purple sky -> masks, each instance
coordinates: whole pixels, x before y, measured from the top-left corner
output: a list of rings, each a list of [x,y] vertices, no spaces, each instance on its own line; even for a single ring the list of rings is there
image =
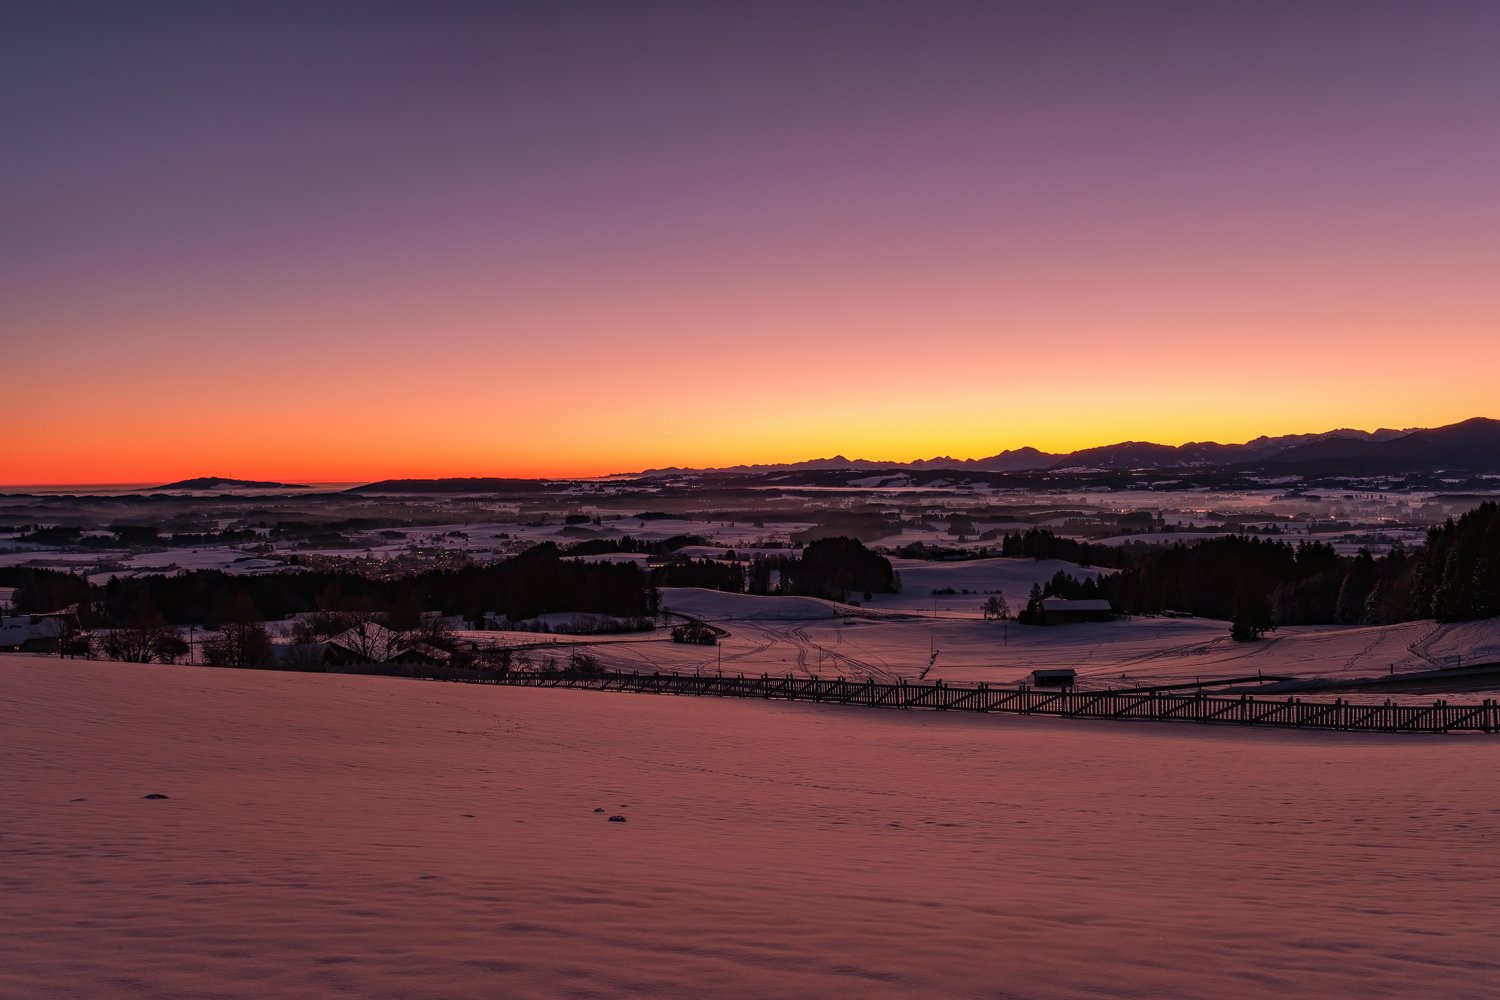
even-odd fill
[[[349,476],[617,471],[651,465],[791,460],[839,451],[877,458],[986,454],[1024,444],[1063,449],[1135,436],[1175,441],[1356,426],[1434,424],[1495,411],[1499,342],[1500,8],[1493,5],[835,5],[655,6],[651,5],[5,5],[0,14],[0,329],[16,365],[51,370],[60,352],[71,360],[66,411],[50,378],[15,390],[24,451],[10,481],[200,475],[205,449],[228,455],[234,474]],[[352,416],[317,400],[327,378],[380,391],[380,412]],[[625,409],[655,429],[647,440],[613,416]],[[183,400],[212,403],[185,427]],[[107,456],[69,447],[87,433]]]

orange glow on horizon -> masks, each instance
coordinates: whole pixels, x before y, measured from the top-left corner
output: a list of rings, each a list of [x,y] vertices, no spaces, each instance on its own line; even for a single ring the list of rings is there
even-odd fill
[[[1356,428],[1435,426],[1500,413],[1500,246],[1494,130],[1478,129],[1497,93],[1489,14],[1455,12],[1347,27],[1344,18],[1257,7],[1227,15],[908,10],[870,18],[758,11],[732,32],[679,16],[538,14],[537,22],[480,5],[469,15],[370,14],[367,32],[293,30],[290,12],[245,16],[260,32],[185,22],[169,32],[120,13],[104,28],[60,13],[48,34],[16,33],[8,68],[33,94],[0,162],[0,336],[4,381],[0,484],[162,482],[208,475],[293,482],[453,476],[597,476],[652,468],[776,464],[838,455],[880,461],[984,457],[1026,445],[1054,453],[1136,439],[1168,444]]]
[[[1500,369],[1500,310],[1475,272],[1477,256],[1418,285],[1397,279],[1400,260],[1312,274],[1281,258],[1189,265],[1183,248],[1165,248],[1146,260],[1104,255],[1082,271],[998,260],[985,269],[959,259],[903,278],[904,261],[873,261],[872,273],[779,266],[758,293],[711,262],[685,274],[608,275],[602,263],[586,297],[552,274],[537,272],[497,287],[457,259],[403,282],[374,267],[310,289],[295,260],[226,275],[213,268],[182,276],[188,295],[122,276],[84,293],[43,287],[8,315],[24,335],[7,353],[15,378],[7,388],[10,440],[0,477],[7,484],[164,481],[207,475],[286,481],[344,481],[447,476],[595,476],[661,467],[779,463],[831,456],[897,461],[936,457],[981,458],[1024,445],[1055,453],[1127,440],[1241,442],[1257,436],[1357,428],[1433,426],[1500,412],[1491,374]]]
[[[0,474],[5,485],[167,481],[209,475],[294,482],[466,476],[597,476],[656,468],[772,464],[838,456],[897,462],[945,456],[978,459],[1025,445],[1056,453],[1128,440],[1241,442],[1257,436],[1358,428],[1435,426],[1500,412],[1490,373],[1500,369],[1499,322],[1471,293],[1433,311],[1428,294],[1393,282],[1373,291],[1365,278],[1316,309],[1291,301],[1250,314],[1247,289],[1203,289],[1182,278],[1181,298],[1106,279],[1101,269],[1091,297],[1053,305],[1065,289],[1045,285],[999,295],[968,276],[946,278],[947,288],[876,286],[866,278],[843,290],[788,281],[772,308],[714,296],[711,285],[613,293],[582,304],[546,287],[502,311],[483,290],[376,292],[311,299],[287,293],[227,308],[215,302],[131,301],[123,292],[106,304],[56,305],[21,318],[31,335],[9,352],[14,369],[44,376],[16,380],[8,390],[11,438]],[[69,344],[84,363],[47,378],[55,344]],[[1436,358],[1420,347],[1445,344]]]
[[[980,459],[1026,445],[1054,454],[1130,440],[1178,445],[1191,441],[1243,442],[1263,432],[1272,436],[1353,426],[1357,428],[1435,426],[1487,414],[1458,407],[1406,412],[1406,419],[1349,421],[1331,415],[1267,427],[1251,412],[1222,417],[1210,426],[1183,427],[1167,418],[1144,420],[1129,431],[1104,435],[1086,419],[1013,421],[1004,436],[964,430],[983,415],[965,408],[951,414],[952,430],[881,425],[879,416],[845,418],[841,426],[814,433],[786,424],[740,430],[716,425],[696,434],[686,426],[649,435],[591,433],[579,426],[570,447],[549,447],[546,442],[481,443],[450,437],[448,420],[399,428],[386,420],[357,430],[340,427],[334,433],[308,434],[305,425],[238,429],[221,416],[200,419],[196,426],[174,425],[171,412],[156,413],[145,431],[146,443],[131,447],[139,425],[112,430],[62,424],[55,426],[54,448],[40,449],[32,462],[7,462],[5,486],[166,482],[209,475],[284,482],[351,482],[387,479],[464,477],[583,478],[670,467],[714,468],[738,465],[779,464],[833,457],[902,463],[931,458]],[[676,421],[671,412],[655,407],[637,411],[640,425],[666,427]],[[92,442],[80,455],[64,445],[78,439]],[[458,425],[489,416],[456,414]]]

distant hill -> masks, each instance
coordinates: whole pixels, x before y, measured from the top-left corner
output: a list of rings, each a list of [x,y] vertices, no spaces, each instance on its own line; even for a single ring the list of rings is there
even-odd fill
[[[647,470],[637,475],[656,476],[695,472],[711,472],[752,475],[780,472],[836,470],[860,470],[879,471],[907,469],[928,471],[946,469],[969,471],[1004,472],[1046,468],[1062,456],[1049,454],[1030,447],[1004,451],[988,458],[959,460],[948,457],[941,457],[904,463],[863,459],[848,459],[841,455],[793,463],[743,465],[714,469],[697,469],[673,467]]]
[[[547,480],[472,477],[470,478],[385,480],[348,489],[345,493],[430,494],[477,493],[503,492],[508,493],[537,491],[549,488]]]
[[[190,491],[203,491],[233,489],[309,489],[307,485],[272,482],[250,481],[215,477],[205,477],[181,481],[152,488],[152,491],[185,490]]]

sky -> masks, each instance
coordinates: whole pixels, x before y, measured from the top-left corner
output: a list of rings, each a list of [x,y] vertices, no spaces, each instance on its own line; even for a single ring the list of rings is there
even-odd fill
[[[1126,440],[1225,442],[1326,429],[1433,426],[1500,412],[1500,6],[1492,4],[378,4],[0,4],[0,484],[137,482],[212,475],[300,482],[438,476],[584,476],[660,467],[795,461],[838,454],[880,460],[983,457],[1026,445],[1056,452]]]

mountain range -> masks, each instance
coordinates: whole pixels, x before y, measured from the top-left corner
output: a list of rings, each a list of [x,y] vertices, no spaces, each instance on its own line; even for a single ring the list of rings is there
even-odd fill
[[[638,474],[647,476],[689,472],[740,473],[750,475],[783,471],[826,470],[951,470],[975,472],[1014,472],[1044,470],[1099,470],[1225,468],[1281,470],[1291,474],[1315,470],[1320,475],[1393,475],[1454,469],[1476,473],[1500,472],[1500,420],[1479,417],[1438,428],[1381,429],[1371,432],[1345,428],[1325,432],[1257,438],[1242,444],[1194,442],[1176,446],[1130,441],[1061,454],[1048,453],[1029,447],[1003,451],[987,458],[958,460],[947,456],[905,463],[835,457],[775,465],[743,465],[714,470],[654,469]]]

